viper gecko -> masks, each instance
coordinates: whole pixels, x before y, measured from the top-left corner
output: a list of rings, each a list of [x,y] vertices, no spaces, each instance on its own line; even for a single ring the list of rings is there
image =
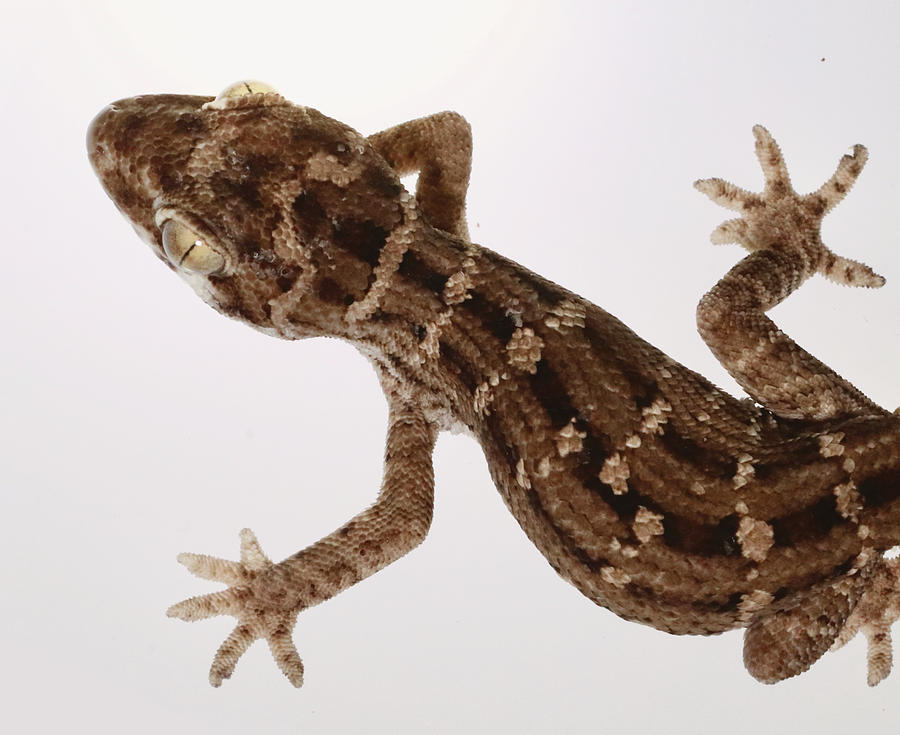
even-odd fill
[[[208,678],[218,687],[253,641],[265,638],[280,669],[295,687],[303,682],[303,666],[291,636],[298,614],[357,583],[415,548],[426,536],[433,514],[432,450],[441,430],[463,430],[477,438],[504,503],[553,569],[590,599],[624,618],[675,634],[711,634],[744,627],[744,664],[757,680],[772,683],[803,672],[828,650],[862,632],[868,638],[868,683],[878,683],[891,671],[891,625],[900,615],[900,561],[884,554],[900,542],[900,416],[882,408],[795,343],[764,314],[816,272],[840,284],[878,288],[885,280],[865,265],[830,252],[820,239],[820,220],[849,192],[868,156],[858,144],[821,188],[805,196],[794,192],[780,149],[764,127],[753,130],[765,181],[763,193],[752,193],[717,178],[698,181],[695,188],[738,215],[713,231],[713,243],[736,243],[751,251],[700,300],[696,318],[702,338],[750,397],[738,400],[651,346],[603,309],[469,240],[464,202],[471,168],[471,132],[461,115],[444,111],[367,137],[313,109],[292,104],[265,84],[242,82],[212,96],[144,95],[110,104],[92,121],[86,140],[90,161],[109,196],[154,253],[216,310],[273,336],[291,340],[328,335],[354,344],[374,366],[390,408],[383,476],[376,502],[323,539],[275,564],[265,555],[251,530],[240,531],[240,561],[183,553],[177,559],[195,575],[227,584],[229,588],[173,604],[168,615],[190,621],[227,613],[238,623],[215,655]],[[405,190],[400,177],[418,172],[414,196]]]

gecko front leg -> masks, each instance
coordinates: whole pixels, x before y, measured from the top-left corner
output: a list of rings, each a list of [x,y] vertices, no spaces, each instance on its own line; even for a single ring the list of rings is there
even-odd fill
[[[188,622],[224,614],[235,616],[239,623],[218,650],[209,673],[210,684],[218,686],[231,675],[239,658],[255,640],[265,638],[278,666],[294,686],[302,686],[303,665],[290,636],[299,612],[328,599],[388,565],[421,543],[429,528],[433,511],[433,472],[431,458],[437,432],[416,407],[396,404],[391,406],[385,456],[385,468],[381,491],[375,503],[328,536],[279,563],[273,563],[264,555],[253,533],[246,529],[241,532],[241,562],[194,554],[180,554],[178,560],[198,576],[232,585],[226,590],[184,600],[169,608],[168,615]]]
[[[406,122],[369,136],[368,141],[401,177],[419,171],[416,189],[416,199],[420,208],[432,225],[465,240],[469,239],[465,215],[465,201],[471,168],[472,146],[471,128],[463,117],[453,112],[443,112]]]

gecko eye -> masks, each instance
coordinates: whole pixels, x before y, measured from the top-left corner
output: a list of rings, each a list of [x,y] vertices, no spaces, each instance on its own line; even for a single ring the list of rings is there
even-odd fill
[[[200,235],[178,221],[170,219],[162,225],[162,233],[163,247],[167,256],[172,263],[183,270],[204,275],[213,273],[223,269],[225,262],[224,257],[209,246]]]
[[[246,80],[238,82],[229,86],[214,99],[202,105],[201,110],[223,110],[237,107],[252,106],[271,106],[287,104],[285,100],[270,85],[257,81]]]
[[[241,81],[231,85],[224,90],[216,97],[216,101],[228,99],[254,94],[270,94],[275,93],[275,90],[267,84],[257,81]]]

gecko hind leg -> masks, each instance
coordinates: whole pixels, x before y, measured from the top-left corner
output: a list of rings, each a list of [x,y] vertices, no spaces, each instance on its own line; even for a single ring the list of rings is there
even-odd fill
[[[772,684],[804,672],[833,646],[846,628],[858,603],[870,588],[874,572],[871,566],[807,590],[800,591],[782,600],[776,609],[762,613],[751,621],[745,632],[743,654],[745,666],[750,674],[763,683]]]
[[[755,125],[756,152],[766,179],[763,193],[753,193],[717,178],[697,181],[694,186],[718,204],[741,213],[741,218],[726,221],[712,232],[712,243],[737,243],[751,252],[702,298],[697,309],[697,327],[715,356],[753,399],[784,418],[821,419],[852,415],[883,415],[885,411],[840,376],[796,344],[764,314],[817,272],[836,282],[852,286],[880,287],[885,280],[864,264],[834,254],[822,243],[820,229],[822,217],[841,201],[856,180],[868,157],[865,147],[858,145],[841,159],[833,176],[815,192],[801,196],[793,190],[781,150],[765,128]]]

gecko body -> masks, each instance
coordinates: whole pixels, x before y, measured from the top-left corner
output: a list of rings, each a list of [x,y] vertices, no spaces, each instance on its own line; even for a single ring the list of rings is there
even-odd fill
[[[299,613],[381,569],[423,541],[431,521],[433,498],[432,450],[439,431],[464,428],[481,443],[495,485],[518,523],[556,571],[592,600],[621,616],[676,634],[711,634],[743,626],[745,666],[760,680],[771,683],[804,671],[827,650],[862,631],[869,639],[869,683],[880,681],[891,668],[890,626],[900,613],[900,567],[883,553],[900,543],[900,417],[885,410],[795,344],[764,315],[814,272],[849,285],[880,286],[884,280],[867,267],[831,253],[818,237],[821,218],[845,195],[865,163],[866,150],[858,145],[821,189],[802,197],[793,191],[778,147],[763,127],[753,129],[767,184],[760,195],[714,178],[696,183],[699,190],[741,214],[714,231],[714,242],[737,242],[752,251],[701,300],[696,318],[705,341],[753,400],[737,400],[651,346],[603,309],[469,240],[464,213],[471,158],[470,128],[458,114],[440,113],[367,137],[312,109],[292,104],[263,84],[241,82],[215,98],[171,95],[137,97],[111,104],[94,119],[88,134],[89,157],[106,191],[154,252],[216,310],[282,339],[331,336],[353,343],[374,365],[390,407],[384,474],[376,502],[327,537],[276,564],[266,557],[252,533],[242,530],[240,562],[187,553],[178,558],[195,574],[229,584],[226,590],[185,600],[168,612],[187,621],[226,613],[239,622],[214,659],[209,680],[218,686],[254,639],[266,639],[282,672],[299,687],[304,669],[290,636]],[[404,190],[399,177],[419,172],[415,196]]]

